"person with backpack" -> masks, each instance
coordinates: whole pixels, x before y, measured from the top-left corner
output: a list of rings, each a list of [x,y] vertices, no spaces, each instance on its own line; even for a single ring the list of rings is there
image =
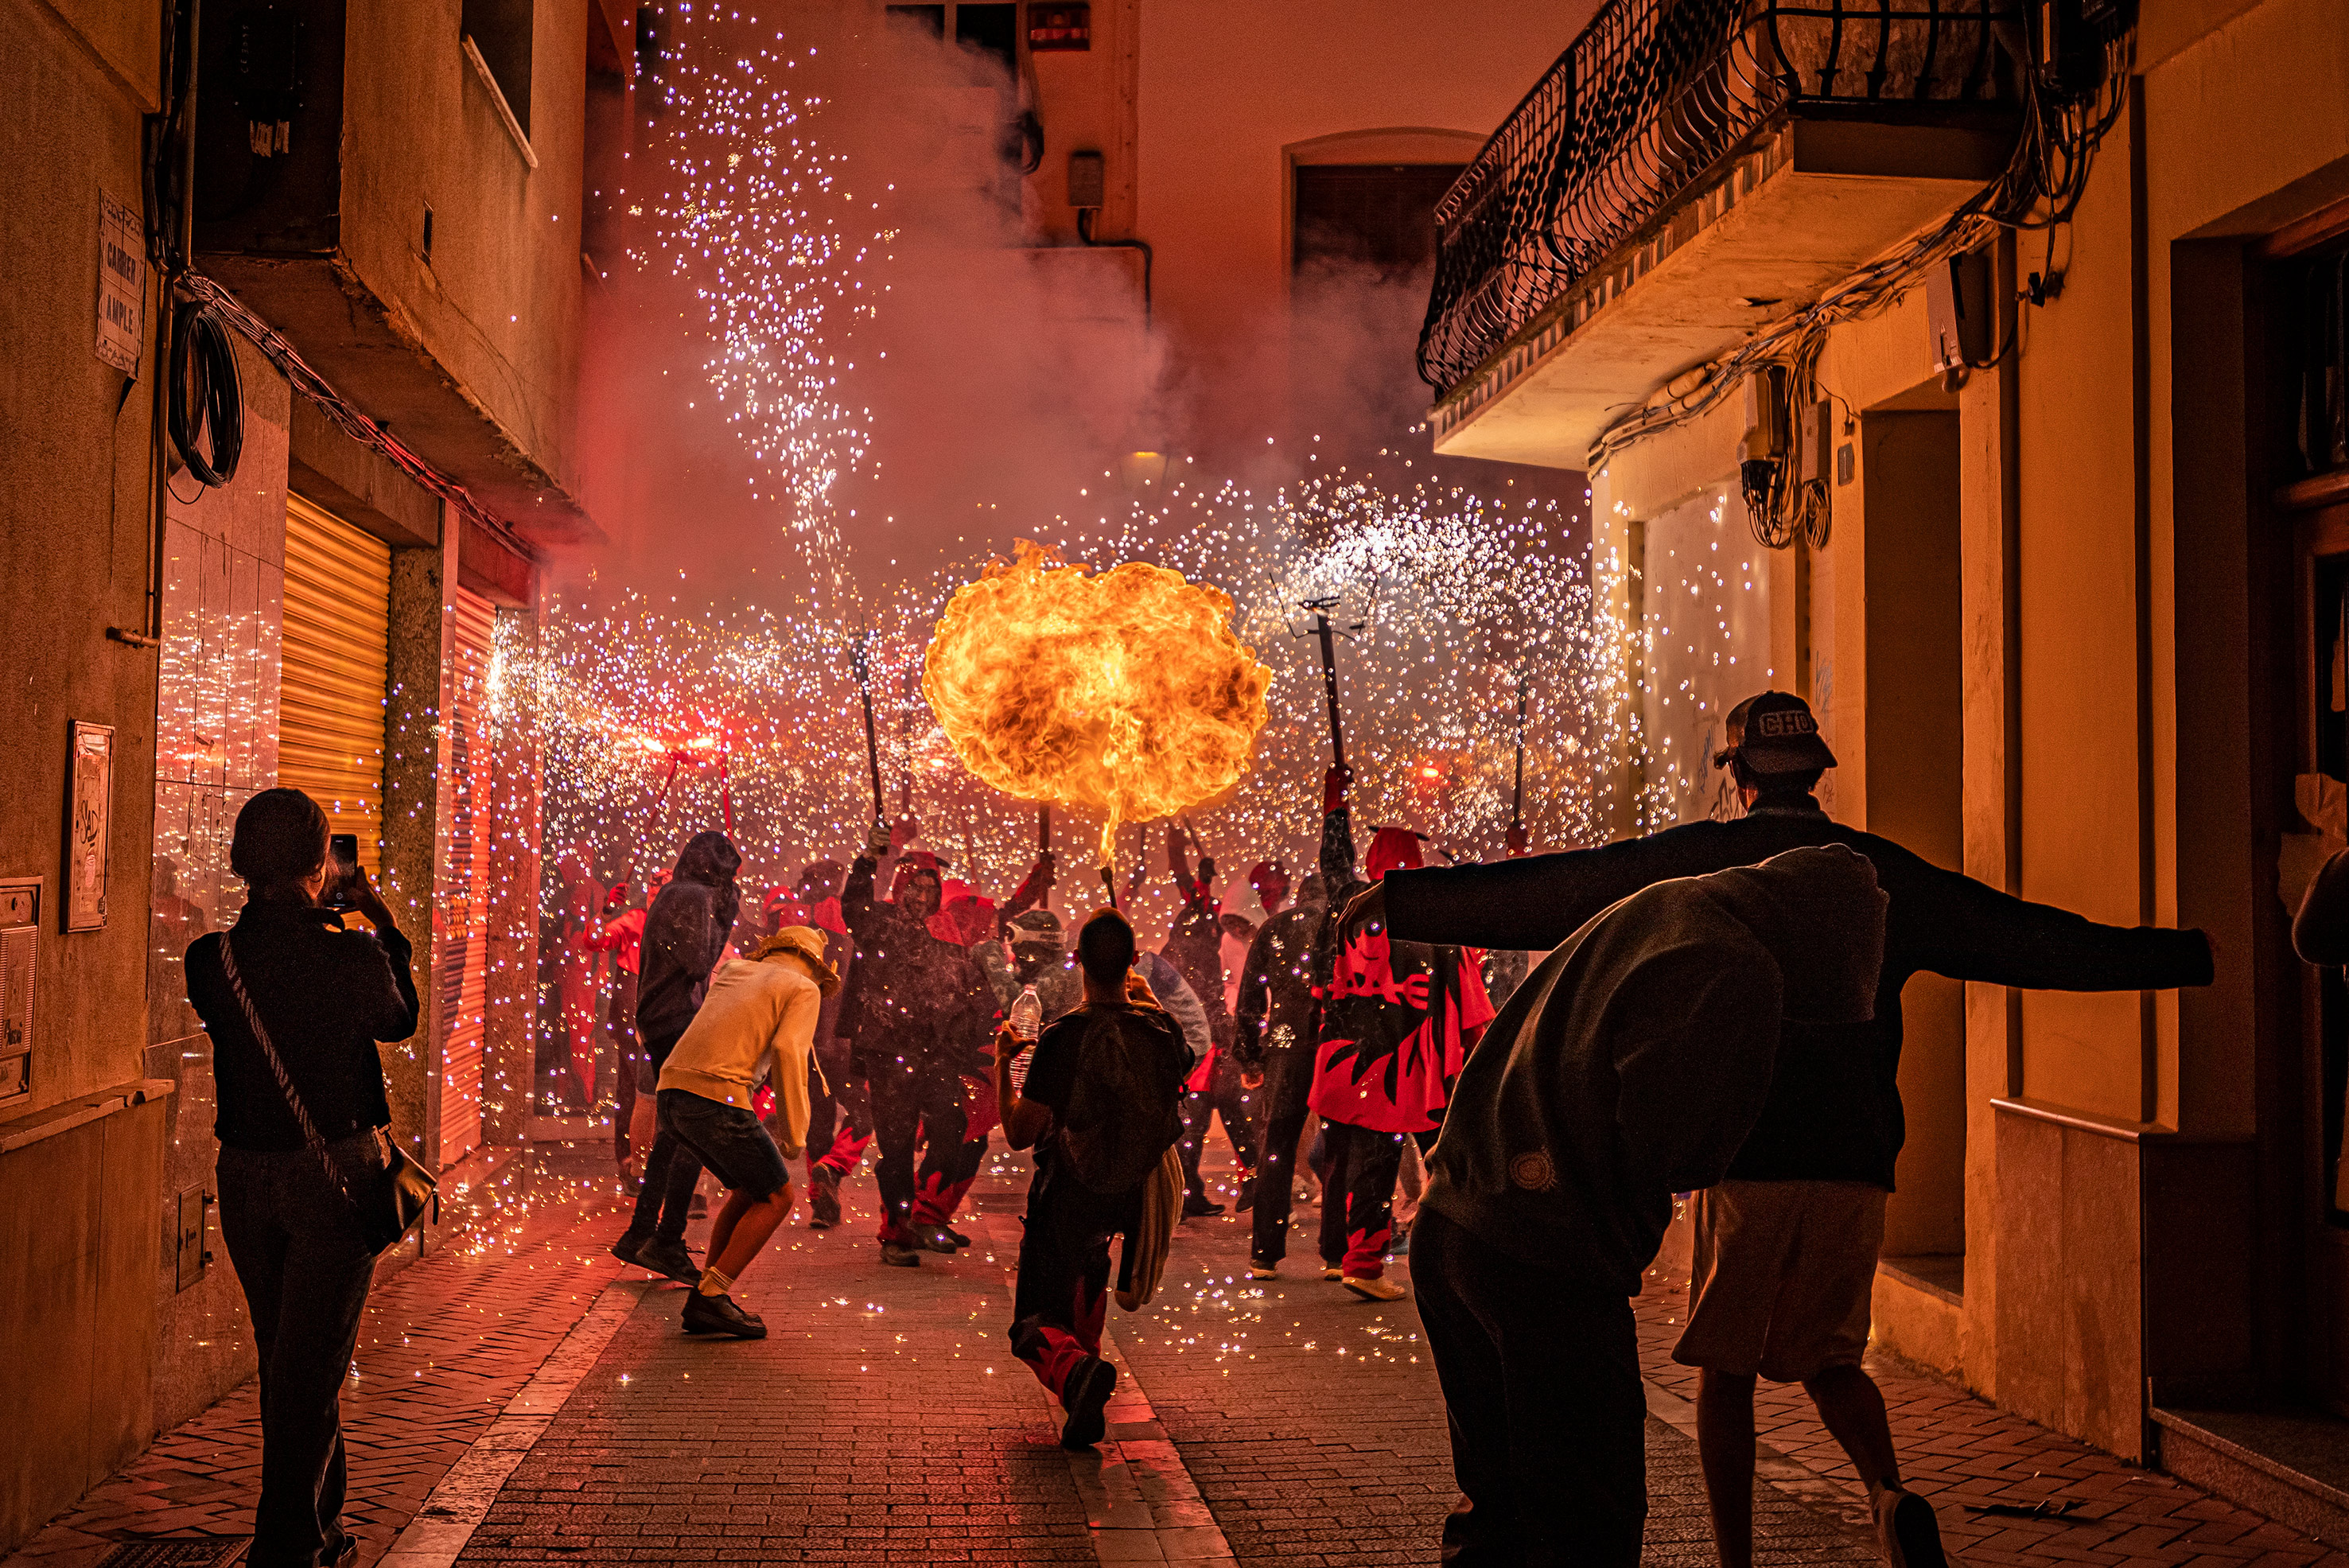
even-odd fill
[[[1027,1045],[1006,1024],[995,1036],[994,1077],[999,1111],[1010,1147],[1038,1149],[1017,1273],[1010,1345],[1064,1408],[1063,1447],[1086,1448],[1099,1441],[1105,1428],[1102,1412],[1117,1381],[1114,1368],[1098,1354],[1105,1317],[1112,1236],[1125,1235],[1119,1290],[1132,1290],[1147,1189],[1182,1134],[1181,1087],[1195,1059],[1179,1030],[1133,971],[1136,950],[1132,926],[1115,910],[1101,910],[1082,926],[1077,942],[1085,1003],[1042,1031],[1023,1086],[1013,1083],[1013,1064]]]

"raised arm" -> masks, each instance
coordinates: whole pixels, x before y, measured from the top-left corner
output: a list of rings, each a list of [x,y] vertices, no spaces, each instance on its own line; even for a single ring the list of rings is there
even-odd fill
[[[1382,880],[1384,912],[1393,939],[1440,944],[1537,950],[1556,946],[1598,913],[1654,882],[1720,869],[1716,863],[1698,853],[1682,828],[1650,838],[1623,840],[1601,847],[1505,860],[1496,863],[1389,872]]]
[[[2065,910],[2017,898],[1987,885],[1912,857],[1899,882],[1886,878],[1897,909],[1903,900],[1912,905],[1910,918],[1903,921],[1915,946],[1909,954],[1918,966],[1944,976],[2029,989],[2086,992],[2172,989],[2209,984],[2213,960],[2207,938],[2199,930],[2102,925]],[[1871,850],[1881,869],[1896,857]]]

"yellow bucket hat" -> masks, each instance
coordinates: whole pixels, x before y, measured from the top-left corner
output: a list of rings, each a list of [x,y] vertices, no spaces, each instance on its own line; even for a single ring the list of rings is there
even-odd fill
[[[749,956],[757,962],[780,954],[790,953],[803,961],[824,995],[830,996],[839,989],[842,980],[824,958],[824,934],[815,928],[805,926],[784,927],[761,941]]]

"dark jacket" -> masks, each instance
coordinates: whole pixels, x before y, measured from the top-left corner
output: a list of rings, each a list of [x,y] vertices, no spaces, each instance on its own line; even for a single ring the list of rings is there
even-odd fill
[[[709,977],[729,940],[739,914],[740,899],[734,880],[741,858],[722,832],[709,831],[695,835],[680,854],[672,879],[661,889],[648,910],[641,954],[636,1024],[651,1080],[656,1078],[669,1052],[698,1012],[707,992]]]
[[[1838,846],[1797,850],[1754,867],[1661,882],[1632,895],[1583,927],[1531,974],[1463,1069],[1430,1165],[1424,1204],[1518,1260],[1633,1294],[1671,1218],[1672,1194],[1723,1180],[1767,1098],[1783,1029],[1846,1027],[1870,1015],[1885,940],[1885,904],[1867,859]]]
[[[1319,1038],[1319,1003],[1314,992],[1314,966],[1330,911],[1319,903],[1296,906],[1267,919],[1253,939],[1242,968],[1236,1020],[1235,1059],[1246,1072],[1261,1072],[1273,1052],[1301,1053],[1309,1063]]]
[[[842,898],[842,909],[857,948],[842,1015],[854,1033],[853,1058],[865,1070],[889,1057],[917,1059],[971,1074],[992,1070],[986,1050],[997,1001],[984,971],[967,948],[932,934],[925,922],[900,914],[896,903],[874,898],[875,859],[862,855],[853,863]],[[914,869],[905,875],[936,877],[935,871]]]
[[[186,950],[184,970],[189,997],[212,1039],[217,1098],[215,1134],[224,1147],[277,1152],[303,1147],[301,1131],[226,980],[219,949],[225,936],[233,940],[237,967],[264,1025],[319,1134],[329,1143],[390,1124],[378,1043],[407,1040],[419,1027],[419,1005],[410,969],[411,945],[394,926],[376,934],[342,929],[337,913],[313,906],[259,900],[246,904],[230,932],[202,935]]]
[[[1920,969],[1955,979],[2037,989],[2119,991],[2208,984],[2212,973],[2209,945],[2200,932],[2099,925],[2063,910],[2019,899],[1926,861],[1889,840],[1837,825],[1804,796],[1804,803],[1766,806],[1733,822],[1697,822],[1601,847],[1475,866],[1390,873],[1384,883],[1389,927],[1397,936],[1539,950],[1560,941],[1609,906],[1655,882],[1751,865],[1796,846],[1842,843],[1868,857],[1890,900],[1886,952],[1872,1022],[1859,1026],[1862,1062],[1839,1044],[1810,1043],[1788,1053],[1764,1116],[1729,1174],[1742,1179],[1864,1180],[1890,1189],[1905,1129],[1897,1078],[1902,1039],[1901,991]]]

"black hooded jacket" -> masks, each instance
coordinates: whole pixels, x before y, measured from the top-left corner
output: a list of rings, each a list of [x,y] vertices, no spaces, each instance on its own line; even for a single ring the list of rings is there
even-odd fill
[[[1840,846],[1795,850],[1757,866],[1656,884],[1622,900],[1576,932],[1532,973],[1466,1062],[1430,1162],[1424,1203],[1512,1257],[1634,1294],[1671,1219],[1672,1194],[1720,1182],[1764,1106],[1784,1035],[1853,1043],[1853,1028],[1871,1016],[1884,950],[1886,902],[1868,860]]]
[[[1762,805],[1739,820],[1693,823],[1600,847],[1471,866],[1393,872],[1383,882],[1389,927],[1396,938],[1539,950],[1559,942],[1601,911],[1651,883],[1751,865],[1799,846],[1841,844],[1868,858],[1890,903],[1886,951],[1872,1021],[1859,1029],[1868,1044],[1868,1064],[1792,1056],[1784,1065],[1770,1111],[1729,1174],[1739,1179],[1865,1180],[1890,1190],[1906,1129],[1897,1080],[1902,1036],[1901,991],[1920,969],[1953,979],[2056,991],[2120,991],[2209,984],[2212,973],[2209,946],[2200,931],[2105,926],[2058,909],[2023,900],[1926,861],[1895,842],[1835,823],[1807,795]]]
[[[853,1059],[869,1073],[876,1063],[892,1057],[947,1065],[965,1074],[986,1071],[988,1032],[996,1012],[996,996],[980,965],[965,947],[933,935],[925,922],[874,897],[876,860],[861,855],[852,866],[842,898],[842,911],[854,939],[856,956],[845,990],[842,1027],[853,1031]],[[936,889],[939,873],[926,866],[904,866],[899,879],[926,878]]]
[[[696,835],[681,852],[671,880],[661,889],[648,910],[641,950],[636,1027],[654,1078],[703,1002],[710,975],[729,940],[739,913],[740,898],[734,880],[741,857],[722,832],[708,831]]]

